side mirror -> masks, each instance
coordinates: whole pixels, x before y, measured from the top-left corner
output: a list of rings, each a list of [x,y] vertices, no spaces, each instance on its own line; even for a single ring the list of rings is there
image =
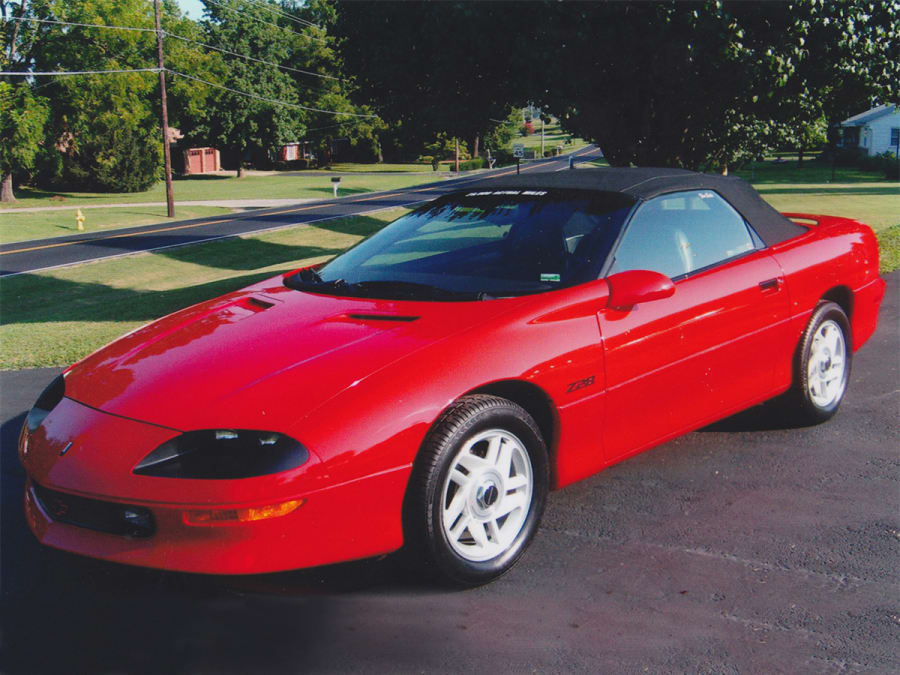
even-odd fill
[[[609,295],[608,306],[617,309],[628,309],[637,304],[670,297],[675,293],[675,286],[671,279],[657,272],[646,270],[631,270],[614,274],[606,279],[610,290]]]

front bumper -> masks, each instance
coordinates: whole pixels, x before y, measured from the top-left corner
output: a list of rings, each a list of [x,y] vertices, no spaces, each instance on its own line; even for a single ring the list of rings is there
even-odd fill
[[[402,544],[402,501],[410,471],[407,465],[336,485],[330,484],[327,472],[315,458],[299,469],[270,476],[236,480],[192,480],[135,476],[130,470],[143,455],[175,432],[100,412],[65,398],[33,435],[23,429],[18,450],[26,470],[25,513],[30,529],[41,543],[65,551],[120,563],[178,571],[218,574],[248,574],[290,570],[373,556],[397,550]],[[293,500],[303,504],[286,514],[250,521],[218,520],[197,524],[192,512],[244,511],[284,503]],[[128,530],[127,522],[151,523],[150,529]]]
[[[187,524],[185,514],[204,505],[171,506],[154,504],[126,504],[147,509],[153,516],[155,531],[151,537],[140,537],[112,534],[54,520],[35,496],[35,484],[30,478],[26,484],[25,511],[29,527],[42,544],[73,553],[120,563],[176,571],[216,574],[252,574],[297,569],[368,557],[397,550],[401,545],[399,504],[394,518],[379,517],[373,510],[369,492],[402,494],[409,470],[399,470],[365,479],[355,486],[350,485],[310,495],[302,506],[287,516],[254,522],[220,524],[204,526]]]

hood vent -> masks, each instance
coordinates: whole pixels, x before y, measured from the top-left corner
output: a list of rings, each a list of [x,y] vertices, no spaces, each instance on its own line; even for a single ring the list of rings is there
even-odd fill
[[[363,314],[356,313],[346,315],[347,318],[366,321],[377,321],[400,322],[412,322],[417,320],[421,317],[415,316],[398,315],[388,314]]]
[[[244,308],[259,312],[271,308],[275,304],[252,296],[247,298],[241,303]]]

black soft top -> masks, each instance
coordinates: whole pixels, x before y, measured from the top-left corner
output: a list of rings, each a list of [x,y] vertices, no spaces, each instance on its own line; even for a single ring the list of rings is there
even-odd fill
[[[773,245],[807,232],[807,228],[788,219],[768,204],[749,183],[737,177],[706,174],[680,169],[664,168],[593,168],[504,177],[484,181],[480,186],[503,189],[524,188],[576,189],[623,193],[638,199],[645,200],[664,194],[679,191],[705,189],[715,191],[728,201],[750,224],[767,245]]]

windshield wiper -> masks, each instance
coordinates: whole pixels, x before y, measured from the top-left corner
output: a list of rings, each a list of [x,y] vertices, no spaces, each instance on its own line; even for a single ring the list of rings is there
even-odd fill
[[[293,275],[285,278],[282,282],[285,286],[294,290],[303,291],[317,291],[340,288],[346,285],[343,279],[325,282],[315,269],[309,268],[305,268]]]

